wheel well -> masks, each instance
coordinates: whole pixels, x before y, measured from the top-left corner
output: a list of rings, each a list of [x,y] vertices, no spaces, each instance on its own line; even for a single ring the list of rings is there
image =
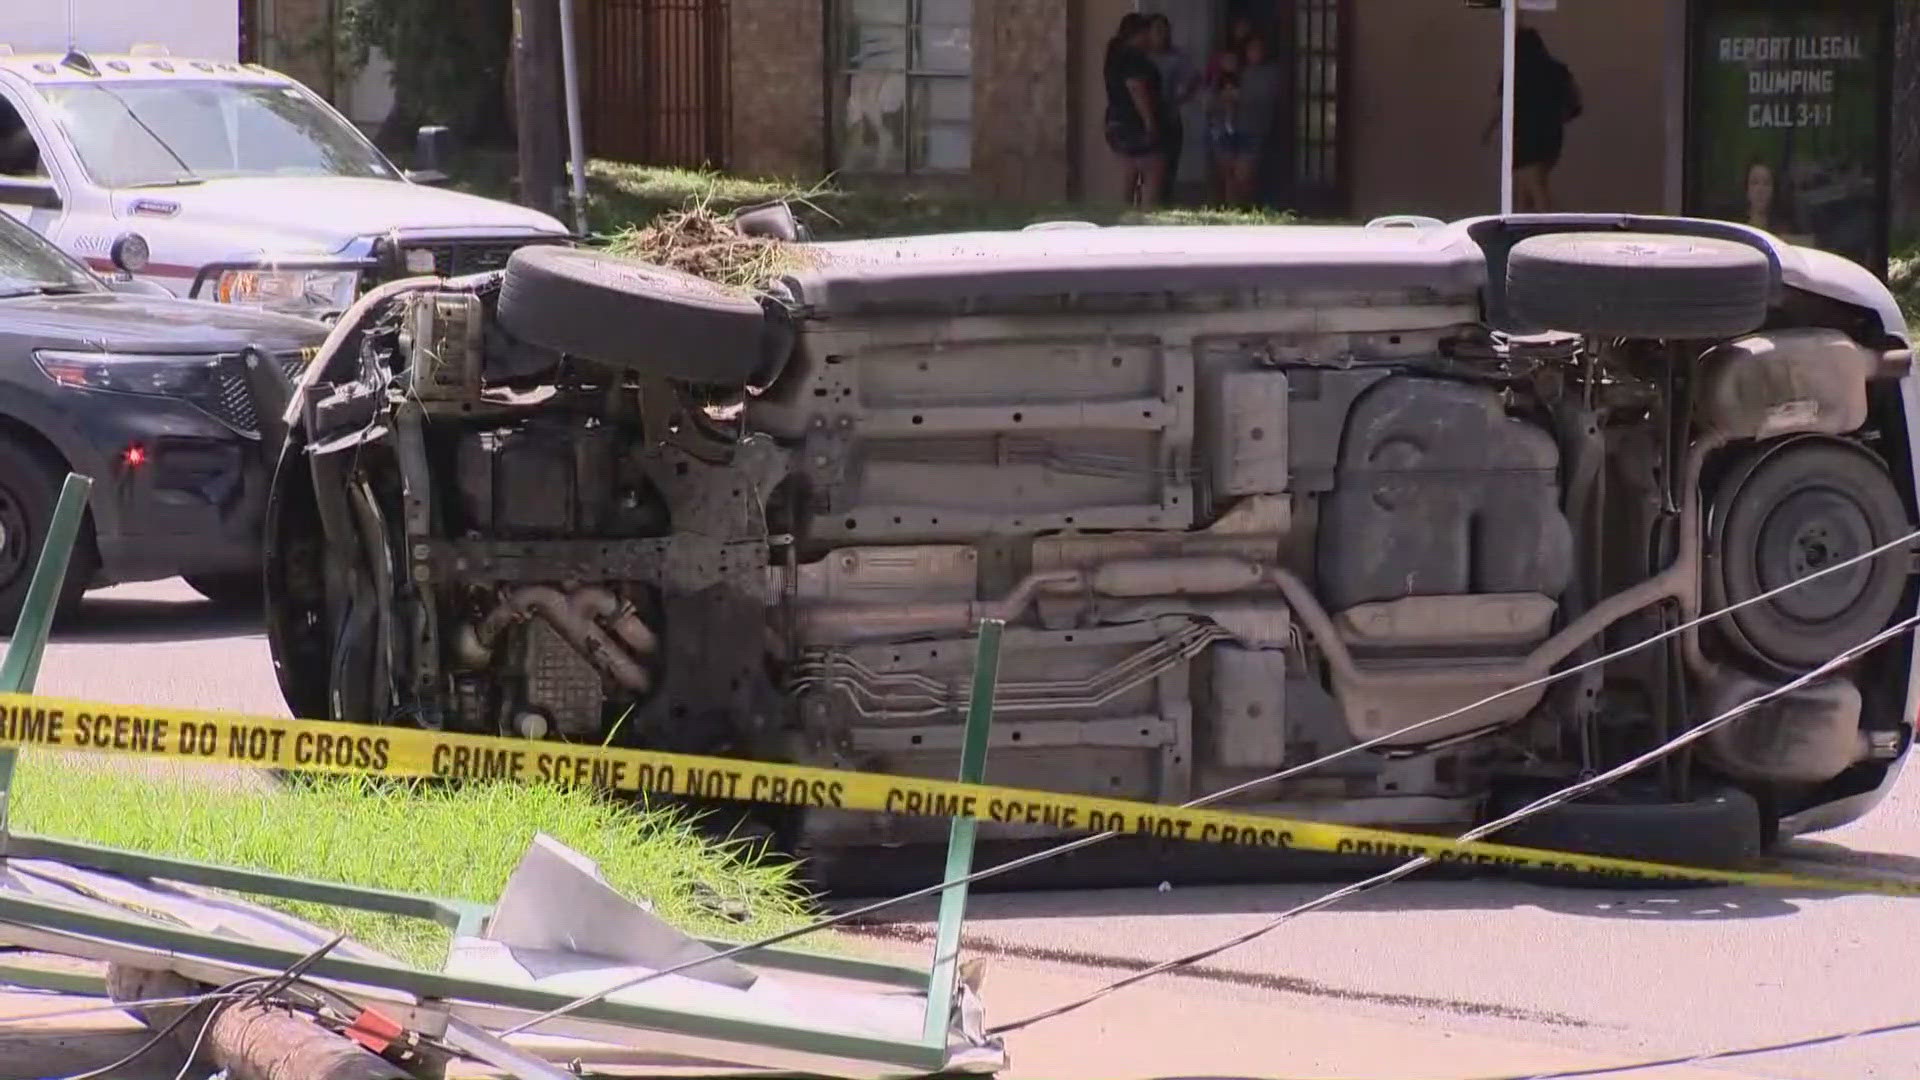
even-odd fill
[[[29,451],[62,477],[74,471],[72,465],[55,444],[36,428],[14,416],[0,413],[0,437],[11,440]],[[90,504],[84,512],[78,543],[96,573],[100,562],[93,510]]]

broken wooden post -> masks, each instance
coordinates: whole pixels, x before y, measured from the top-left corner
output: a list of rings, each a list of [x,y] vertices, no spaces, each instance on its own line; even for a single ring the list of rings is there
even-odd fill
[[[353,1043],[277,1006],[242,1004],[222,1009],[207,1035],[211,1058],[234,1080],[411,1080],[409,1074]]]

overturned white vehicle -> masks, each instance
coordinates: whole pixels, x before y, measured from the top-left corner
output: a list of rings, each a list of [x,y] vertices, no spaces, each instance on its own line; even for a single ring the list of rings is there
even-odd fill
[[[1732,224],[1680,219],[1554,215],[1417,228],[1064,228],[796,246],[791,272],[756,296],[592,252],[529,247],[500,273],[387,285],[350,311],[295,395],[268,528],[270,635],[287,702],[303,715],[942,776],[955,767],[976,620],[1010,622],[988,770],[992,782],[1175,803],[1367,740],[1373,750],[1244,794],[1241,807],[1352,822],[1434,827],[1472,822],[1546,784],[1618,763],[1729,706],[1799,676],[1914,612],[1910,573],[1916,412],[1906,329],[1890,294],[1863,268]],[[1631,784],[1535,818],[1504,839],[1690,862],[1737,862],[1779,834],[1834,827],[1874,805],[1909,747],[1916,704],[1910,634],[1740,720]],[[939,820],[766,807],[763,821],[831,882],[880,883],[941,835]],[[1052,880],[1117,881],[1164,873],[1157,857],[1210,854],[1217,874],[1257,872],[1254,852],[1135,842],[1112,860],[1047,865]],[[1739,610],[1617,661],[1426,724],[1420,723],[1732,604]],[[1016,846],[1048,839],[1043,822],[988,825],[983,840]],[[1747,602],[1826,567],[1815,581]]]

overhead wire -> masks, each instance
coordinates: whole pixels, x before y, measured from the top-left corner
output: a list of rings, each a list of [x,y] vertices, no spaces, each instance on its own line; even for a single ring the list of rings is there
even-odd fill
[[[1821,678],[1920,623],[1920,616],[1915,614],[1777,688],[1758,694],[1647,752],[1614,767],[1550,793],[1506,815],[1468,830],[1456,839],[1457,843],[1472,843],[1534,815],[1570,801],[1628,775],[1699,739],[1759,706]],[[1018,1020],[987,1029],[990,1035],[1006,1034],[1078,1010],[1120,990],[1169,971],[1199,963],[1264,936],[1294,918],[1330,906],[1351,897],[1405,877],[1436,862],[1435,856],[1421,855],[1373,877],[1341,887],[1288,909],[1260,926],[1215,945],[1140,970],[1085,995]]]
[[[1290,778],[1479,709],[1514,694],[1530,691],[1637,653],[1656,644],[1851,567],[1920,541],[1920,528],[1861,553],[1842,559],[1775,587],[1659,631],[1636,642],[1486,696],[1468,704],[1296,765],[1221,789],[1180,804],[1179,809],[1202,808],[1247,791]],[[502,1036],[519,1034],[643,984],[706,964],[724,961],[778,945],[958,887],[999,876],[1121,836],[1122,832],[1103,830],[960,876],[853,908],[816,921],[662,968],[577,998],[506,1029]]]

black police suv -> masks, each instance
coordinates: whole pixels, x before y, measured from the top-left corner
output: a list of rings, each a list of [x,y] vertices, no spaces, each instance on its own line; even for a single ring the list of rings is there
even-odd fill
[[[20,609],[63,478],[71,470],[95,480],[83,540],[74,555],[61,603],[69,611],[88,587],[182,576],[199,592],[218,602],[243,603],[259,594],[260,530],[275,446],[262,446],[262,419],[246,371],[266,361],[290,377],[316,352],[328,329],[318,322],[154,294],[149,286],[105,281],[28,228],[0,212],[0,633],[9,632]]]

